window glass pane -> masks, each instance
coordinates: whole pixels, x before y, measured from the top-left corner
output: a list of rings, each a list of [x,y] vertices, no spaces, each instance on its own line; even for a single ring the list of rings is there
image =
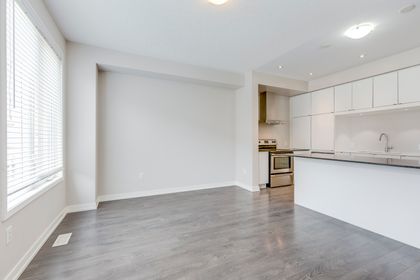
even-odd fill
[[[290,167],[290,158],[288,157],[277,157],[275,158],[274,159],[274,169],[289,169]]]
[[[14,201],[53,178],[60,177],[63,164],[62,151],[62,67],[61,60],[15,0],[7,0],[6,20],[7,60],[7,181],[8,209]]]

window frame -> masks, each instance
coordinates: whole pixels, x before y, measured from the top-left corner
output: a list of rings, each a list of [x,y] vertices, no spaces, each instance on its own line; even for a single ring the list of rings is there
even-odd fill
[[[63,98],[61,111],[62,119],[62,160],[63,158],[61,176],[50,181],[41,184],[37,187],[29,191],[15,202],[14,201],[12,209],[8,209],[7,172],[7,83],[7,62],[6,58],[7,50],[6,33],[7,29],[6,24],[6,0],[0,0],[0,207],[1,221],[5,221],[15,214],[29,205],[35,200],[56,186],[65,181],[65,161],[65,104],[65,52],[60,46],[54,38],[54,34],[50,32],[46,25],[38,14],[35,7],[31,5],[30,1],[26,1],[16,0],[38,31],[45,39],[50,46],[57,54],[61,60],[61,65],[62,69],[61,73],[62,93]]]

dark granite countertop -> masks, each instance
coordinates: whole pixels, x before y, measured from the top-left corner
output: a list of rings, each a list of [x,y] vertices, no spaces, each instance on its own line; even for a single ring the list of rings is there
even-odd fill
[[[396,167],[413,168],[420,169],[420,161],[418,160],[399,159],[383,158],[368,157],[360,156],[350,156],[330,154],[314,153],[309,153],[307,154],[294,154],[293,157],[306,158],[317,159],[337,161],[350,162],[368,164],[389,166]]]
[[[307,149],[289,149],[282,148],[278,149],[259,149],[259,152],[285,152],[283,153],[290,152],[290,153],[297,152],[308,152],[311,150]]]

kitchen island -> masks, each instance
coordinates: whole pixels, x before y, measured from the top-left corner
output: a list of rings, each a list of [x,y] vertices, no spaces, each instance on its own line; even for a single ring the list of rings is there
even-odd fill
[[[416,160],[388,159],[337,155],[329,154],[304,154],[294,155],[295,183],[295,203],[299,205],[399,241],[420,248],[420,162]]]

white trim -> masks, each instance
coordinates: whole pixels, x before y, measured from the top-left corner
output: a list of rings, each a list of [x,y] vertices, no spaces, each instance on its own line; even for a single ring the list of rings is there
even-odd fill
[[[6,0],[0,0],[0,160],[0,214],[3,219],[6,215],[7,211],[7,166],[6,159],[7,149],[6,151],[7,143],[6,127],[7,119],[7,91],[6,82],[7,78],[6,55]]]
[[[7,204],[7,195],[6,196],[6,210],[2,218],[2,221],[5,221],[11,217],[15,214],[23,209],[37,199],[53,188],[64,182],[63,176],[60,176],[60,177],[50,182],[45,183],[44,185],[40,186],[24,195],[18,202],[14,203],[14,205],[11,209],[7,209],[8,205]],[[7,189],[6,188],[6,193],[7,193]]]
[[[53,33],[42,18],[34,5],[31,1],[17,0],[19,5],[28,16],[33,25],[34,25],[59,57],[62,61],[65,54],[65,52],[60,45],[60,44],[54,36]]]
[[[336,116],[345,116],[361,114],[367,115],[394,112],[402,111],[407,110],[416,110],[420,109],[420,102],[414,102],[410,103],[403,103],[395,105],[376,107],[369,108],[365,109],[361,109],[345,111],[337,112],[333,114]]]
[[[52,234],[67,214],[66,208],[64,208],[59,214],[52,222],[44,231],[41,235],[33,244],[13,268],[6,276],[4,280],[14,280],[18,279],[41,248],[48,239]]]
[[[208,184],[189,186],[185,187],[171,188],[162,189],[148,190],[143,191],[126,193],[102,195],[98,196],[98,201],[101,202],[109,201],[126,199],[143,197],[175,193],[191,191],[209,189],[227,187],[232,186],[236,186],[236,182],[224,182],[222,183]]]
[[[96,210],[98,205],[96,202],[91,202],[93,203],[80,204],[74,205],[70,205],[66,207],[67,213],[83,212],[84,211]]]
[[[236,182],[235,185],[250,192],[258,192],[260,191],[260,187],[258,185],[256,186],[251,186],[243,184],[239,182]]]

